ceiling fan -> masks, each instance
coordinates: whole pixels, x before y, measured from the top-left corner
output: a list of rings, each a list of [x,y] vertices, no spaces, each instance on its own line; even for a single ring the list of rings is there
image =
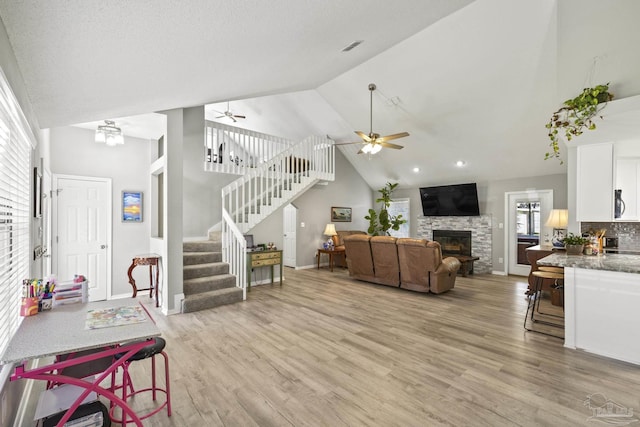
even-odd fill
[[[246,117],[247,116],[234,114],[230,111],[229,106],[229,101],[227,101],[227,106],[226,111],[223,112],[215,110],[214,111],[220,114],[222,114],[216,117],[217,118],[222,118],[226,117],[230,119],[234,122],[237,122],[236,118],[237,119],[245,119]]]
[[[338,144],[335,145],[361,144],[365,145],[359,150],[357,154],[365,153],[374,154],[378,152],[383,148],[402,149],[404,146],[388,143],[387,141],[404,137],[409,136],[409,132],[403,132],[385,136],[382,136],[372,131],[372,101],[373,91],[376,90],[376,85],[372,83],[368,86],[370,93],[370,131],[368,135],[360,131],[354,131],[364,140],[362,141]]]

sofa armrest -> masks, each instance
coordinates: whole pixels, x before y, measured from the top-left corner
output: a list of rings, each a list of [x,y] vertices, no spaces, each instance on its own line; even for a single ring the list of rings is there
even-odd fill
[[[439,272],[443,270],[443,269],[451,273],[457,272],[460,269],[461,265],[460,261],[457,258],[453,257],[447,257],[442,260],[442,264],[438,267],[437,272]]]

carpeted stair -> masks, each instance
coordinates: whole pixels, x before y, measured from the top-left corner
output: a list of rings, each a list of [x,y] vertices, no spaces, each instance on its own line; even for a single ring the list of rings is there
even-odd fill
[[[183,290],[185,298],[182,302],[182,313],[193,312],[242,301],[243,291],[235,286],[235,276],[229,274],[229,265],[222,262],[221,245],[219,233],[212,233],[207,240],[183,242]]]

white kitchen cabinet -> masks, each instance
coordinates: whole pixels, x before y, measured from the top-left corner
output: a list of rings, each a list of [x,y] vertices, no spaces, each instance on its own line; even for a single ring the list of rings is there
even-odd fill
[[[615,186],[614,190],[621,190],[621,198],[623,202],[623,209],[620,217],[614,219],[620,221],[635,221],[639,219],[638,212],[638,203],[640,186],[637,184],[640,177],[640,158],[616,158]],[[615,216],[615,199],[614,201],[614,218]]]
[[[577,221],[599,222],[609,222],[613,220],[613,143],[599,143],[597,144],[577,146],[576,218]]]

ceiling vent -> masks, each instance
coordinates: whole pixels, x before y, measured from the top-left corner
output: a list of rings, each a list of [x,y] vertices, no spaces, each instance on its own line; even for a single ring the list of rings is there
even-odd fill
[[[343,47],[342,52],[348,52],[350,51],[361,44],[362,42],[363,44],[363,40],[358,40],[353,42],[344,48]]]

